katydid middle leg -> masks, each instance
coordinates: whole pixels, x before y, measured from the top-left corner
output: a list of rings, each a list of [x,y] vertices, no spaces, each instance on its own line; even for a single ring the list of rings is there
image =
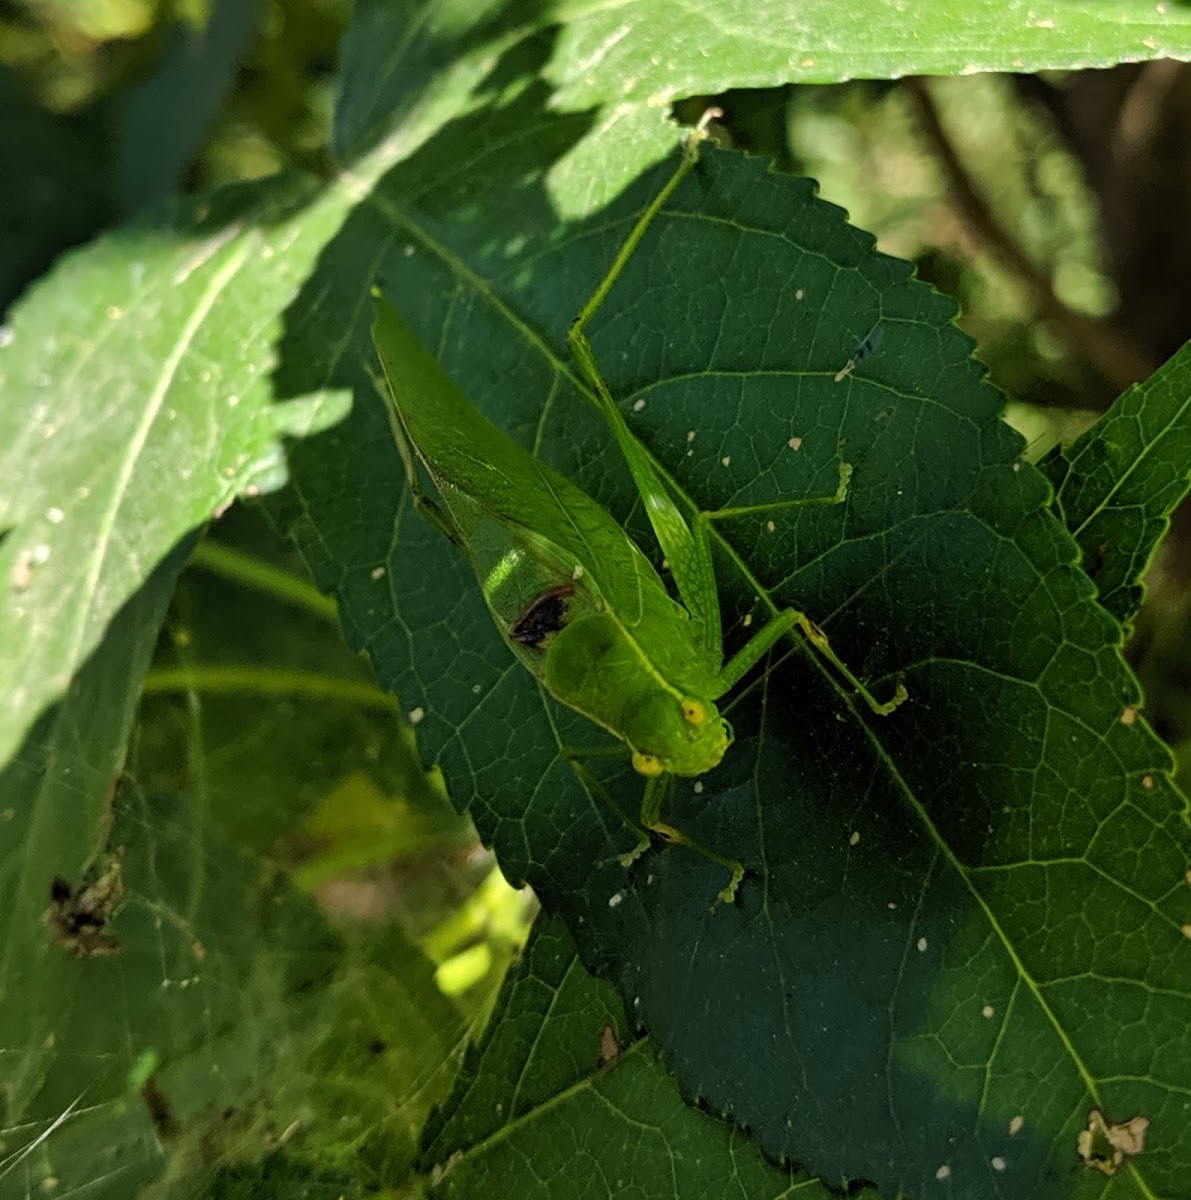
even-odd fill
[[[738,651],[723,666],[719,676],[720,696],[728,691],[785,635],[797,626],[802,632],[808,644],[827,660],[838,673],[864,700],[876,715],[889,715],[908,697],[907,689],[899,681],[890,700],[880,702],[834,651],[825,633],[806,613],[791,606],[774,613],[770,620]],[[693,534],[696,540],[706,539],[711,521],[772,512],[790,508],[839,503],[845,499],[852,470],[850,464],[840,463],[840,487],[831,496],[799,498],[765,504],[699,512],[693,524]]]

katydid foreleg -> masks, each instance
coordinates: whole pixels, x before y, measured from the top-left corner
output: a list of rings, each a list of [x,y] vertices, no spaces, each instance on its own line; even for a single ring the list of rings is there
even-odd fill
[[[647,781],[641,807],[641,820],[645,827],[668,843],[683,845],[711,861],[721,865],[731,873],[730,881],[718,894],[718,899],[726,903],[732,903],[740,883],[744,879],[745,869],[740,861],[715,853],[673,826],[661,820],[661,810],[669,784],[670,776],[661,776]]]

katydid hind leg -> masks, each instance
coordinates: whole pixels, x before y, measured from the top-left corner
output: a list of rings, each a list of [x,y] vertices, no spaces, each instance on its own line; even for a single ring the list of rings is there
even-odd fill
[[[870,690],[847,666],[832,648],[824,631],[804,613],[794,608],[786,608],[773,616],[723,667],[718,678],[717,695],[722,695],[731,689],[779,640],[796,626],[801,630],[807,643],[828,662],[843,679],[865,702],[876,715],[890,715],[909,695],[903,683],[897,683],[893,696],[889,700],[880,701]]]
[[[583,378],[614,433],[629,466],[647,514],[675,582],[682,603],[694,618],[718,638],[720,614],[708,541],[693,536],[690,525],[672,497],[648,453],[629,428],[601,374],[585,329],[606,299],[651,224],[697,162],[699,144],[708,137],[707,122],[720,111],[710,110],[689,136],[681,165],[638,217],[607,272],[574,321],[568,334],[569,348]],[[713,646],[706,647],[708,659],[719,657]]]

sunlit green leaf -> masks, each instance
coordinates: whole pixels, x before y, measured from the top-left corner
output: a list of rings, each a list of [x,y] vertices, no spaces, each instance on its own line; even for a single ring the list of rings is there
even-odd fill
[[[270,379],[285,306],[344,212],[346,188],[317,199],[310,182],[289,178],[220,193],[216,199],[179,202],[70,256],[21,300],[4,331],[0,353],[0,475],[10,483],[0,491],[0,529],[9,531],[0,547],[0,671],[12,682],[0,718],[0,761],[5,761],[33,719],[59,694],[97,644],[113,615],[175,544],[243,492],[277,487],[284,479],[280,436],[323,427],[343,415],[341,399],[274,404]],[[302,392],[316,392],[322,380],[309,378]]]

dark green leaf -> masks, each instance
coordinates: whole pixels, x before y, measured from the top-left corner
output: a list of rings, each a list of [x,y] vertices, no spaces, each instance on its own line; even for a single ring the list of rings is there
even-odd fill
[[[873,718],[814,656],[803,653],[769,671],[730,712],[739,741],[701,790],[686,783],[671,798],[671,819],[750,869],[738,906],[711,908],[723,871],[682,848],[658,849],[626,872],[616,859],[635,839],[573,773],[564,748],[599,741],[590,726],[548,704],[507,654],[462,559],[405,502],[379,402],[350,363],[335,380],[361,389],[350,424],[296,453],[296,531],[321,581],[338,592],[347,629],[416,718],[423,744],[514,880],[529,878],[547,907],[563,913],[587,964],[608,973],[674,1065],[684,1091],[755,1130],[764,1148],[834,1180],[871,1178],[885,1191],[927,1194],[946,1178],[967,1197],[1074,1193],[1085,1187],[1075,1141],[1090,1108],[1152,1118],[1149,1143],[1132,1176],[1160,1195],[1186,1177],[1188,960],[1187,829],[1165,751],[1145,728],[1120,721],[1139,694],[1118,653],[1119,628],[1096,603],[1073,544],[1049,511],[1046,482],[1026,464],[944,301],[812,195],[811,185],[768,173],[763,163],[711,152],[651,230],[595,323],[594,348],[633,425],[693,502],[709,508],[831,493],[840,448],[856,470],[846,506],[783,512],[724,525],[720,566],[730,640],[764,619],[767,601],[796,604],[825,626],[842,658],[883,695],[902,677],[911,698],[891,719]],[[584,133],[584,120],[535,118],[530,92],[491,118],[452,130],[476,148],[467,168],[443,178],[433,142],[380,186],[375,206],[352,215],[335,247],[338,268],[312,280],[294,323],[304,331],[366,287],[373,272],[473,400],[639,530],[628,474],[561,352],[566,328],[663,175],[654,173],[594,223],[558,232],[539,172]],[[626,809],[638,803],[641,780],[609,761],[600,778]],[[874,327],[884,329],[881,349],[836,379]]]
[[[729,1124],[684,1106],[676,1084],[647,1040],[632,1038],[622,1003],[609,985],[592,979],[582,967],[569,934],[558,920],[539,919],[521,962],[507,978],[487,1033],[469,1055],[450,1098],[429,1124],[422,1156],[422,1168],[434,1171],[434,1197],[531,1197],[547,1200],[626,1195],[696,1200],[798,1196],[804,1200],[828,1200],[832,1193],[818,1181],[765,1162],[753,1141]]]
[[[141,727],[131,756],[124,751],[144,673],[187,542],[166,559],[116,618],[64,699],[38,722],[0,782],[0,1197],[72,1193],[123,1200],[158,1178],[148,1195],[166,1197],[227,1195],[255,1180],[259,1196],[286,1178],[289,1197],[317,1179],[332,1180],[338,1196],[405,1181],[410,1172],[418,1134],[432,1104],[445,1093],[463,1024],[436,987],[430,963],[393,927],[336,934],[310,899],[295,892],[272,864],[248,857],[218,827],[260,838],[258,817],[231,818],[229,758],[251,751],[253,722],[236,741],[200,692],[191,693],[183,721]],[[271,792],[259,786],[236,797],[242,810],[286,814],[276,797],[288,779],[274,764]]]
[[[206,822],[199,796],[146,795],[131,777],[116,796],[107,850],[122,862],[124,896],[107,928],[120,944],[116,956],[74,956],[37,920],[42,990],[37,1036],[14,1022],[11,991],[3,1011],[7,1056],[26,1069],[6,1079],[0,1194],[37,1194],[51,1178],[62,1192],[87,1187],[92,1195],[122,1200],[159,1176],[146,1196],[216,1196],[231,1180],[256,1180],[264,1196],[279,1172],[278,1151],[295,1180],[332,1172],[342,1195],[403,1182],[409,1174],[418,1133],[431,1105],[444,1094],[463,1027],[435,985],[430,965],[395,929],[336,935],[310,900],[297,894],[271,869],[245,857]]]
[[[1186,346],[1143,383],[1128,389],[1096,424],[1071,445],[1051,452],[1042,465],[1055,486],[1057,505],[1066,526],[1081,548],[1084,568],[1099,588],[1100,602],[1125,626],[1131,621],[1142,599],[1142,578],[1176,505],[1187,494],[1191,472],[1191,346]]]
[[[6,116],[0,126],[0,162],[6,165],[0,176],[0,313],[5,311],[29,281],[41,274],[62,249],[90,236],[109,219],[109,190],[102,142],[84,120],[49,114],[35,102],[26,83],[11,69],[0,66],[0,106]]]
[[[176,190],[187,167],[202,148],[240,64],[249,49],[263,6],[259,0],[212,0],[201,29],[186,21],[176,21],[165,35],[164,44],[151,74],[121,99],[117,139],[117,184],[121,209],[130,214]]]
[[[54,938],[47,920],[55,876],[77,886],[91,866],[104,869],[116,792],[140,686],[175,577],[189,547],[183,545],[164,561],[117,615],[99,648],[77,678],[69,696],[42,716],[0,778],[0,1028],[3,1032],[0,1081],[0,1128],[4,1129],[0,1166],[0,1181],[14,1170],[12,1135],[59,1060],[57,1048],[79,1005],[80,966]],[[111,965],[101,960],[88,960],[109,972]],[[82,1081],[77,1074],[70,1082],[77,1089]],[[68,1095],[62,1102],[63,1109],[75,1099]]]

